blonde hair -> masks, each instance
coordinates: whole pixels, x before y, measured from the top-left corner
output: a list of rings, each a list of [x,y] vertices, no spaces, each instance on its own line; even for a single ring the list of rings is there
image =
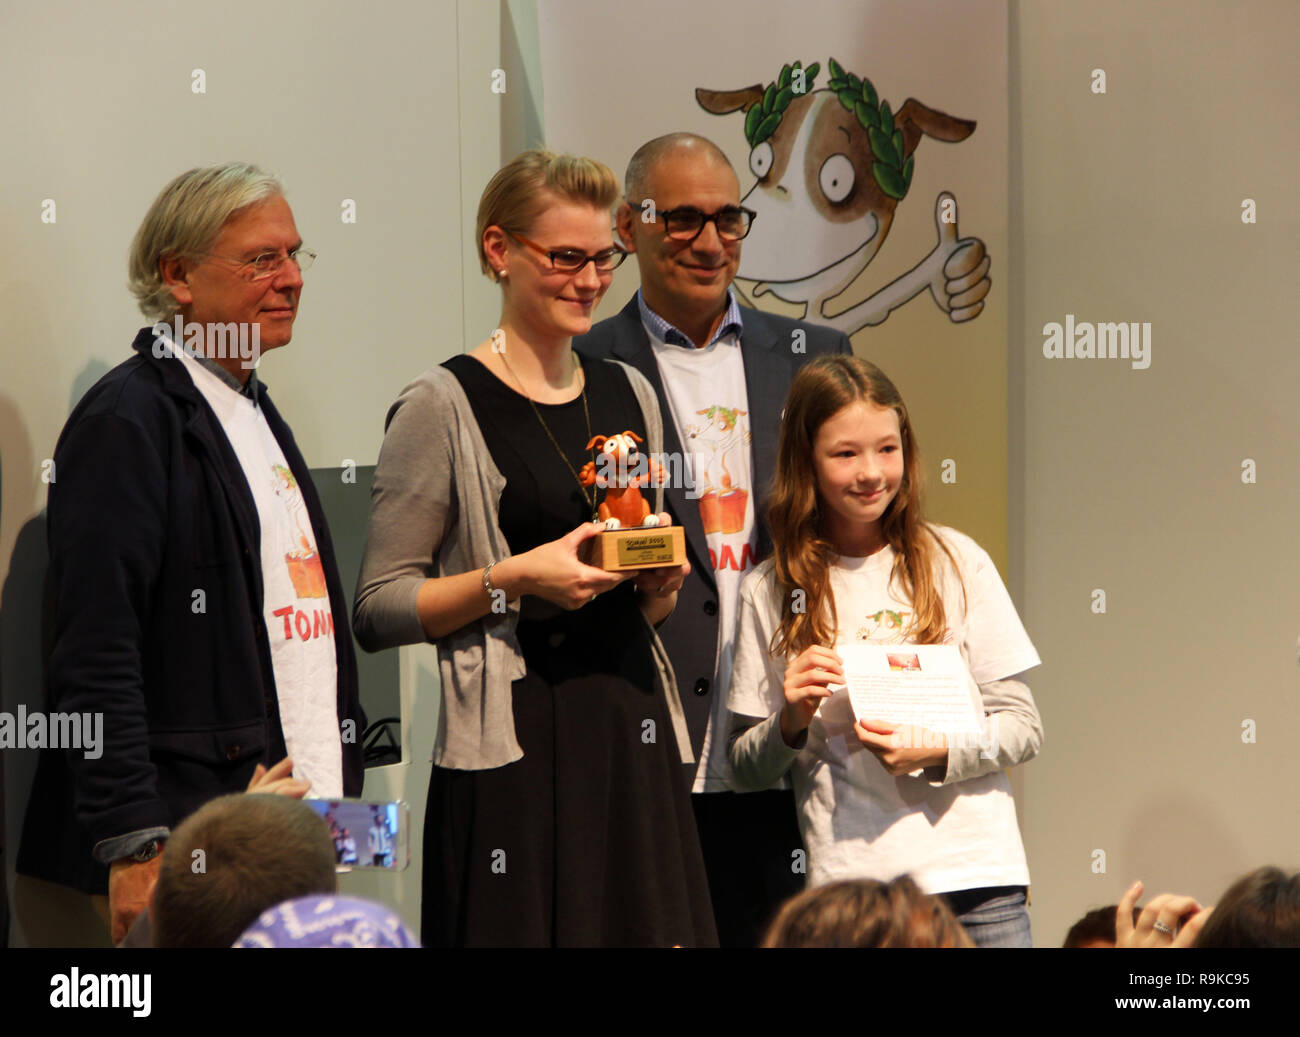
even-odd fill
[[[539,149],[522,152],[499,170],[490,180],[481,197],[477,213],[476,228],[477,248],[483,272],[495,282],[500,278],[488,262],[483,242],[485,230],[494,225],[516,233],[525,233],[553,200],[547,193],[569,201],[607,210],[611,209],[619,196],[618,180],[609,168],[596,160]]]
[[[159,270],[159,262],[166,255],[193,255],[209,248],[232,215],[241,209],[284,193],[280,179],[250,164],[236,162],[192,169],[175,178],[156,198],[136,233],[128,256],[129,286],[145,316],[155,320],[168,318],[178,312],[178,307]]]

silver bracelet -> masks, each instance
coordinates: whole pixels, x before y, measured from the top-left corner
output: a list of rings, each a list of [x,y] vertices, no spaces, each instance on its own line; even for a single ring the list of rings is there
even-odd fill
[[[486,566],[483,572],[483,587],[485,592],[490,599],[494,597],[495,591],[490,580],[491,571],[496,563],[494,562]]]

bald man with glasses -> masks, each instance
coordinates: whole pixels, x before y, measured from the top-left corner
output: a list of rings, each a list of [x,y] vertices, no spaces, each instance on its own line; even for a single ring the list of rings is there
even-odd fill
[[[679,592],[676,610],[658,629],[676,674],[698,763],[686,767],[722,946],[754,946],[774,908],[803,887],[802,852],[791,788],[735,793],[727,758],[726,687],[730,677],[740,581],[770,551],[766,480],[774,470],[780,418],[790,383],[800,365],[821,354],[852,351],[847,336],[832,330],[739,306],[731,285],[754,214],[739,204],[739,182],[726,156],[711,141],[693,134],[675,133],[647,142],[631,158],[625,180],[626,199],[616,215],[621,244],[639,261],[641,288],[622,311],[573,341],[575,348],[593,357],[619,359],[639,369],[655,387],[665,421],[665,451],[690,481],[666,491],[667,508],[685,529],[692,572]]]

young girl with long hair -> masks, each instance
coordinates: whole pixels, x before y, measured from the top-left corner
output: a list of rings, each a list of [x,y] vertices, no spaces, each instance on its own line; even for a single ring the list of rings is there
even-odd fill
[[[1033,758],[1042,742],[1041,721],[1022,673],[1040,662],[990,557],[968,536],[923,520],[921,472],[915,433],[898,390],[877,367],[855,356],[837,355],[807,363],[793,381],[784,415],[771,508],[773,555],[744,579],[729,708],[733,714],[730,755],[736,778],[747,787],[765,788],[791,769],[812,886],[847,877],[890,880],[908,872],[925,892],[943,895],[978,946],[1030,946],[1026,895],[1029,878],[1005,768]],[[837,647],[867,643],[956,644],[982,698],[985,729],[980,744],[949,746],[943,734],[854,716]]]

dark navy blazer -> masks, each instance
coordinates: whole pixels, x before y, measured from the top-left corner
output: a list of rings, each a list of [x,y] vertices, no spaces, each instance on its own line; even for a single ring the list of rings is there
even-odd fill
[[[114,368],[86,393],[67,421],[56,447],[47,513],[53,622],[48,672],[50,710],[104,713],[102,755],[92,761],[79,751],[43,754],[27,815],[18,867],[22,872],[96,892],[106,890],[106,869],[89,856],[96,842],[156,826],[173,827],[210,798],[244,790],[258,762],[270,766],[285,755],[263,603],[259,520],[242,468],[213,411],[177,360],[152,356],[153,331],[145,327],[132,343],[137,355]],[[335,627],[338,719],[355,723],[353,737],[342,745],[344,795],[360,796],[363,778],[361,736],[364,728],[349,615],[322,506],[293,435],[259,382],[257,400],[300,488],[315,534]]]

